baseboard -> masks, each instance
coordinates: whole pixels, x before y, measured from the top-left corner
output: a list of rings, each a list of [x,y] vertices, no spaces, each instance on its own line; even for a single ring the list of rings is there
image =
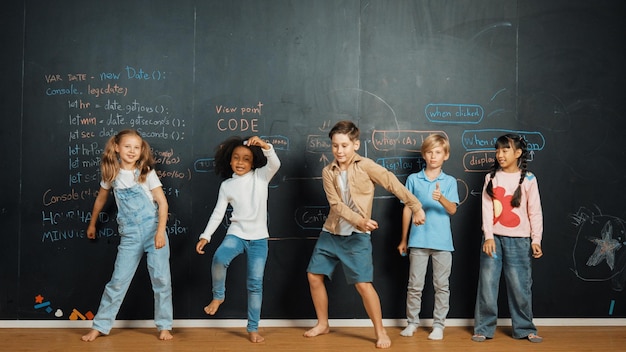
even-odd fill
[[[626,318],[536,318],[533,322],[538,326],[626,326]],[[88,320],[0,320],[0,328],[90,328],[92,322]],[[247,322],[245,319],[180,319],[173,322],[174,328],[236,328],[245,327]],[[317,320],[298,319],[294,320],[280,319],[262,319],[260,323],[261,327],[300,327],[304,328],[313,326]],[[371,321],[367,319],[331,319],[330,324],[335,327],[372,327]],[[114,324],[114,328],[153,328],[155,323],[151,320],[117,320]],[[446,327],[473,326],[473,319],[446,319]],[[383,319],[384,325],[389,327],[406,325],[406,319]],[[498,319],[498,326],[511,326],[511,319]],[[422,319],[421,326],[432,326],[432,319]]]

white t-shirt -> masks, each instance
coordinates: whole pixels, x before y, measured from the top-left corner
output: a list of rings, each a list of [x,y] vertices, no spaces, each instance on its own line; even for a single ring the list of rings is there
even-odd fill
[[[162,187],[162,184],[159,179],[154,170],[150,170],[147,175],[145,183],[137,183],[139,172],[138,170],[130,170],[120,169],[116,177],[115,181],[117,189],[123,189],[132,187],[136,184],[140,185],[151,201],[154,201],[153,196],[151,190],[158,187]],[[100,186],[105,189],[111,189],[112,186],[110,182],[101,181]]]
[[[350,194],[350,190],[348,184],[347,175],[347,171],[344,170],[339,174],[338,179],[341,191],[341,196],[344,203],[349,207],[355,211],[356,207],[353,202]],[[352,235],[353,232],[362,232],[355,228],[352,224],[343,218],[340,218],[339,223],[340,228],[340,233],[335,235],[347,236]]]

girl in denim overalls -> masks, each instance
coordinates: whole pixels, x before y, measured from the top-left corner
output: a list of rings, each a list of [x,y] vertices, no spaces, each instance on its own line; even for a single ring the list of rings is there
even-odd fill
[[[213,257],[212,265],[213,299],[204,309],[207,314],[214,315],[225,298],[225,285],[227,269],[233,259],[244,252],[247,256],[248,320],[247,329],[250,342],[257,343],[265,340],[258,332],[262,300],[264,270],[268,252],[267,203],[269,182],[280,167],[280,162],[273,147],[258,137],[254,136],[246,140],[234,136],[219,146],[215,158],[215,171],[225,179],[220,186],[217,202],[209,221],[196,246],[196,251],[200,254],[205,254],[203,249],[221,223],[229,204],[233,209],[227,233]]]
[[[96,223],[98,215],[104,206],[111,190],[113,189],[118,211],[117,218],[120,241],[118,252],[111,280],[106,285],[91,331],[81,338],[85,341],[92,341],[101,335],[108,335],[143,254],[147,252],[147,263],[155,299],[155,324],[160,332],[159,337],[162,341],[172,339],[171,333],[173,317],[171,279],[169,261],[170,252],[166,232],[168,205],[160,181],[153,168],[155,162],[148,144],[135,130],[123,130],[108,140],[101,162],[102,181],[100,189],[94,204],[91,218],[87,233],[88,238],[96,239]]]

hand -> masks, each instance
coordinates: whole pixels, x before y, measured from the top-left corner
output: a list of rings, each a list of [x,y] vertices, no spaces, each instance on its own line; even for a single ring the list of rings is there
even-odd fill
[[[494,255],[496,251],[495,239],[486,239],[484,242],[482,250],[485,253],[491,257],[493,258]]]
[[[538,258],[542,257],[543,254],[542,249],[540,244],[532,244],[532,256],[537,259]]]
[[[264,149],[269,149],[269,145],[267,143],[257,136],[253,136],[243,143],[246,145],[251,146],[258,146]]]
[[[378,224],[375,220],[371,219],[362,219],[362,220],[358,227],[359,228],[364,231],[369,232],[374,231],[372,230],[378,229]]]
[[[412,218],[413,224],[415,224],[417,226],[425,224],[425,221],[426,219],[424,210],[421,207],[418,211],[414,212],[413,213]]]
[[[432,199],[438,202],[442,195],[440,189],[440,185],[438,181],[436,184],[436,188],[433,192],[432,195]]]
[[[208,242],[206,239],[203,238],[199,240],[196,246],[196,252],[199,254],[203,254],[205,253],[203,249]]]
[[[96,237],[96,230],[95,225],[89,225],[87,231],[87,237],[90,239],[95,239]]]
[[[158,249],[162,248],[166,245],[165,234],[163,233],[157,233],[155,236],[155,248]]]
[[[407,254],[407,243],[403,241],[403,242],[400,243],[397,248],[400,255],[402,256],[406,256]]]

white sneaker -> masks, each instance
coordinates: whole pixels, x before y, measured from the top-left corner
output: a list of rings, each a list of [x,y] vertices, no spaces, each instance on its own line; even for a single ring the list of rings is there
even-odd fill
[[[439,327],[435,327],[430,334],[429,333],[428,339],[433,340],[442,340],[443,338],[443,329]]]
[[[408,324],[406,328],[399,334],[402,336],[409,337],[413,336],[414,332],[417,330],[418,326],[414,324]]]

